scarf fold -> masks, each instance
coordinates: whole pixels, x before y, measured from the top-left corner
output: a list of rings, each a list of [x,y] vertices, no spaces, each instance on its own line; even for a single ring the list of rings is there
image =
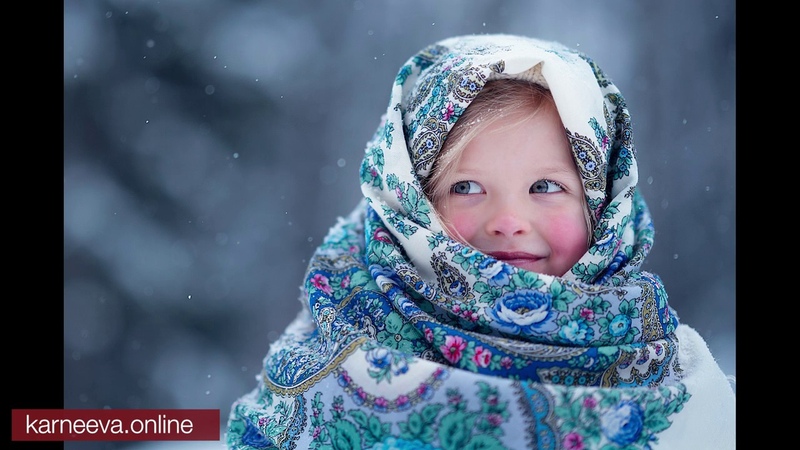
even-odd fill
[[[387,111],[366,149],[360,171],[363,199],[346,218],[340,218],[311,258],[302,289],[300,314],[268,351],[257,387],[233,404],[226,435],[229,448],[368,448],[451,449],[504,448],[571,449],[658,448],[660,438],[695,395],[688,391],[683,378],[696,375],[680,359],[679,321],[659,276],[640,269],[653,243],[654,227],[646,204],[637,187],[638,175],[630,116],[621,93],[589,57],[556,43],[509,35],[474,35],[447,39],[422,50],[402,66],[395,78]],[[551,276],[517,268],[448,237],[421,188],[449,131],[487,81],[498,78],[523,78],[549,87],[566,130],[591,212],[592,245],[565,276]],[[727,403],[734,401],[730,386],[722,395]]]

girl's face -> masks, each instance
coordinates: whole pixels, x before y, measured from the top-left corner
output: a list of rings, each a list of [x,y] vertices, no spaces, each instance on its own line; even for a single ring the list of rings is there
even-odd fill
[[[589,232],[584,214],[585,202],[581,179],[574,162],[564,128],[554,106],[547,104],[533,117],[512,126],[504,125],[505,120],[497,120],[467,144],[453,171],[442,175],[444,186],[450,186],[449,192],[434,205],[441,215],[450,234],[489,255],[523,269],[556,276],[563,276],[588,249]],[[508,118],[513,122],[518,116]]]

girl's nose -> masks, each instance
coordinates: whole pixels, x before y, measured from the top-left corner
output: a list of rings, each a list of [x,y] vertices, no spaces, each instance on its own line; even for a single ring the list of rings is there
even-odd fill
[[[513,236],[526,234],[532,230],[532,223],[511,204],[500,205],[490,212],[485,224],[485,231],[490,235],[500,235],[509,237]]]

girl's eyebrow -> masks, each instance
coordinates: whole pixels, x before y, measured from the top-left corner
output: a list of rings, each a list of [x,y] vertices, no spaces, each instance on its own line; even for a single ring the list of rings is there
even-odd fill
[[[542,168],[541,171],[545,173],[552,174],[563,174],[568,175],[577,174],[577,170],[576,168],[563,165],[556,166],[547,166]]]
[[[570,165],[558,163],[559,164],[553,164],[540,166],[536,166],[534,170],[535,173],[554,174],[567,174],[578,173],[577,169]],[[451,171],[450,176],[460,176],[479,175],[484,171],[481,166],[475,167],[459,168]]]
[[[535,166],[537,170],[550,171],[568,171],[572,168],[571,164],[573,164],[572,161],[567,162],[563,162],[557,161],[558,162],[548,161],[541,164],[538,164]]]

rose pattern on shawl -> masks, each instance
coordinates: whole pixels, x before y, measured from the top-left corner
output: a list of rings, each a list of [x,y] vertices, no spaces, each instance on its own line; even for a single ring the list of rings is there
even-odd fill
[[[564,450],[584,450],[585,446],[583,441],[583,437],[578,433],[574,432],[570,432],[565,436],[564,441]]]
[[[398,352],[394,352],[388,348],[384,347],[375,347],[366,352],[365,358],[369,366],[367,370],[370,376],[378,382],[385,380],[391,381],[392,375],[396,376],[401,375],[407,372],[409,367],[409,359],[407,355]]]
[[[495,305],[489,309],[489,315],[496,321],[498,329],[511,335],[528,334],[541,334],[555,330],[557,326],[554,320],[555,314],[551,309],[552,295],[528,289],[520,289],[505,294],[497,299]]]
[[[495,287],[501,287],[509,284],[510,278],[509,278],[512,273],[508,265],[492,259],[491,258],[487,258],[479,263],[478,269],[481,275],[487,279],[490,286]]]
[[[475,352],[472,358],[473,362],[478,366],[484,368],[488,367],[492,359],[492,354],[491,350],[478,346],[475,350]]]
[[[615,337],[623,336],[627,333],[630,328],[631,322],[630,318],[624,314],[615,315],[609,322],[608,330],[611,335]]]
[[[390,366],[392,362],[392,355],[388,349],[384,347],[379,347],[371,350],[367,352],[366,357],[367,360],[370,365],[371,366],[376,369],[383,369]]]
[[[603,433],[609,440],[620,446],[625,446],[629,445],[637,440],[643,431],[643,412],[638,403],[627,400],[621,402],[605,413],[601,417],[601,425]]]
[[[461,360],[463,352],[466,349],[467,345],[466,341],[460,336],[446,336],[444,344],[440,348],[440,350],[446,359],[451,363],[456,364]]]
[[[575,345],[585,345],[593,338],[593,330],[590,328],[585,320],[570,320],[567,325],[563,327],[559,330],[559,334],[565,341]]]
[[[333,291],[329,283],[328,278],[320,274],[316,274],[312,277],[311,281],[315,288],[319,289],[327,294],[331,294]]]

